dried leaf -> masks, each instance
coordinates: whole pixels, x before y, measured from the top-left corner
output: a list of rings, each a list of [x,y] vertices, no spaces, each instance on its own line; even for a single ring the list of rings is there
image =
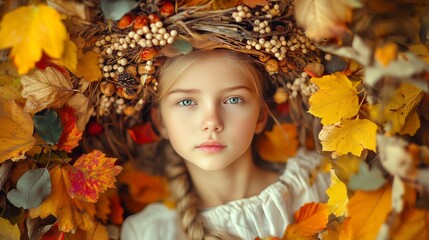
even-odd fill
[[[319,135],[323,149],[323,151],[334,151],[335,156],[340,156],[349,153],[349,152],[356,156],[360,156],[363,149],[367,149],[371,150],[376,151],[376,137],[377,125],[370,121],[366,119],[355,119],[353,120],[345,120],[339,124],[331,125],[324,126]]]
[[[417,173],[417,167],[418,163],[413,161],[412,157],[405,149],[408,144],[407,142],[399,138],[395,137],[388,137],[381,134],[377,135],[377,139],[380,161],[383,166],[390,174],[405,178],[414,179]]]
[[[12,225],[7,219],[0,217],[0,239],[5,240],[13,240],[20,239],[21,234],[17,224]]]
[[[384,187],[376,191],[357,191],[350,199],[348,206],[350,221],[349,225],[352,235],[352,239],[375,239],[381,226],[385,221],[388,214],[391,210],[391,196],[392,190],[390,185],[385,185]]]
[[[0,163],[1,163],[8,159],[18,160],[22,158],[26,152],[32,148],[36,141],[36,140],[33,136],[34,126],[33,121],[29,115],[21,110],[21,108],[12,100],[4,100],[0,98],[0,123],[2,127],[2,131],[0,131]]]
[[[332,169],[331,172],[331,183],[330,187],[326,190],[326,192],[329,197],[329,199],[327,203],[327,206],[330,212],[331,213],[338,217],[341,216],[347,216],[347,210],[346,206],[348,202],[348,198],[346,185],[342,182],[339,179],[335,174],[335,173]]]
[[[242,3],[252,8],[256,7],[257,6],[263,6],[268,5],[268,4],[267,0],[243,0]]]
[[[89,230],[93,224],[93,217],[95,214],[95,208],[94,204],[71,199],[66,190],[70,187],[70,185],[67,167],[57,166],[50,170],[51,182],[52,186],[51,193],[43,202],[39,207],[30,209],[29,214],[30,218],[37,218],[35,217],[45,218],[52,215],[58,218],[58,224],[60,231],[69,232],[78,228],[85,230]]]
[[[77,127],[80,131],[84,131],[85,127],[89,120],[94,110],[94,108],[89,99],[89,98],[84,95],[80,93],[76,93],[78,94],[75,94],[67,101],[66,105],[71,107],[75,109],[77,117]]]
[[[36,132],[45,142],[51,145],[57,144],[63,130],[60,118],[57,112],[52,109],[45,109],[42,111],[37,113],[33,118],[35,126]]]
[[[359,173],[355,175],[351,176],[348,186],[348,189],[353,190],[360,190],[371,191],[379,189],[379,188],[385,184],[386,180],[379,169],[375,167],[370,170],[369,169],[367,164],[361,161]]]
[[[19,74],[24,74],[28,72],[42,56],[42,51],[54,58],[58,59],[62,57],[64,46],[64,42],[67,38],[67,32],[60,15],[53,9],[45,5],[30,5],[20,7],[4,15],[0,25],[0,49],[8,48],[12,48],[10,55],[14,60],[14,62],[18,69]]]
[[[74,74],[86,80],[91,82],[100,80],[102,77],[102,73],[99,67],[99,57],[100,57],[99,53],[96,53],[92,51],[88,51],[78,60],[77,65],[75,70],[71,70]]]
[[[21,207],[27,209],[39,206],[42,202],[50,193],[51,189],[51,185],[49,173],[47,169],[43,168],[27,170],[24,175],[18,180],[16,189],[12,189],[12,190],[8,192],[7,197],[10,202],[17,207]]]
[[[295,1],[295,15],[297,22],[305,28],[305,32],[308,37],[317,40],[324,38],[329,38],[341,35],[346,29],[345,23],[352,21],[352,11],[354,7],[359,7],[360,3],[358,1],[342,0],[338,0],[334,1],[330,0],[301,0],[299,1]]]
[[[25,101],[21,95],[22,87],[19,75],[16,71],[14,66],[12,62],[8,61],[0,64],[0,98],[1,98],[9,100],[15,100],[20,103],[24,103]]]
[[[59,139],[58,144],[58,149],[63,150],[66,152],[71,153],[72,149],[73,149],[79,145],[79,141],[81,140],[83,135],[83,131],[80,131],[77,127],[77,120],[75,116],[74,115],[75,111],[73,108],[69,107],[65,106],[67,107],[63,107],[60,111],[60,115],[61,121],[63,128],[63,130]]]
[[[332,165],[336,175],[341,181],[347,184],[348,183],[351,176],[359,172],[359,168],[360,164],[363,160],[351,154],[347,154],[340,157],[333,162]]]
[[[95,150],[88,154],[85,154],[78,158],[74,165],[70,170],[69,174],[71,186],[69,193],[72,198],[76,198],[88,202],[96,202],[100,193],[104,192],[108,188],[115,188],[114,182],[116,182],[116,176],[122,171],[122,167],[114,165],[117,158],[109,158],[105,157],[105,154],[98,150]]]
[[[294,215],[295,219],[295,223],[288,225],[283,237],[283,239],[307,239],[305,238],[314,239],[315,234],[323,230],[328,222],[328,218],[329,214],[328,208],[325,204],[317,203],[307,203],[300,208]]]
[[[37,70],[27,75],[22,76],[21,81],[23,88],[22,94],[24,98],[27,98],[25,109],[27,112],[34,113],[49,107],[60,108],[67,100],[73,93],[73,88],[72,84],[70,80],[66,79],[62,73],[56,69],[51,67],[47,67],[44,71]]]
[[[366,44],[362,38],[357,35],[353,38],[352,45],[353,46],[344,46],[338,47],[337,45],[321,46],[319,47],[323,50],[327,52],[332,53],[336,55],[357,61],[359,63],[364,66],[369,66],[372,58],[372,49]]]
[[[369,106],[369,110],[370,118],[374,121],[385,125],[386,130],[388,130],[391,134],[402,133],[414,134],[417,130],[415,127],[420,127],[420,120],[414,116],[410,115],[409,121],[415,121],[413,126],[409,126],[405,129],[403,129],[405,125],[407,118],[410,114],[415,114],[413,111],[421,100],[423,96],[422,90],[409,83],[402,83],[395,91],[386,104],[378,104]]]
[[[359,100],[357,96],[357,92],[351,81],[344,75],[340,73],[336,73],[334,74],[325,76],[321,78],[311,78],[311,82],[315,83],[320,88],[309,98],[310,106],[309,112],[315,116],[320,117],[323,125],[336,123],[341,120],[353,117],[359,112]]]
[[[3,186],[9,178],[11,172],[12,162],[13,161],[7,161],[1,164],[0,165],[0,189],[4,188],[3,187]]]
[[[74,1],[56,0],[48,0],[47,2],[48,6],[49,6],[55,9],[59,12],[64,14],[68,16],[75,16],[83,20],[90,20],[90,15],[89,10],[85,4],[83,3],[78,2]]]
[[[274,125],[272,131],[268,131],[264,132],[264,134],[257,138],[256,147],[260,156],[265,160],[275,162],[286,162],[289,157],[295,156],[297,149],[299,144],[297,136],[298,135],[297,128],[295,124],[289,124],[285,123],[280,126]]]

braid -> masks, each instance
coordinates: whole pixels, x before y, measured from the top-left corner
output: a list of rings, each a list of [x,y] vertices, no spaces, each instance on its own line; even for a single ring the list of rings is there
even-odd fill
[[[181,224],[189,240],[216,240],[220,239],[227,240],[234,240],[240,238],[224,233],[211,230],[204,225],[204,220],[199,211],[199,200],[192,188],[192,184],[189,173],[184,161],[173,149],[170,144],[165,144],[164,149],[164,153],[168,158],[168,162],[165,171],[165,173],[169,182],[170,191],[176,202],[176,209],[181,219]]]

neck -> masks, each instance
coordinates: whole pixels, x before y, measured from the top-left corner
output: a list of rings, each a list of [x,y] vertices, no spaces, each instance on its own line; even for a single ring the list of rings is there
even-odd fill
[[[253,162],[250,147],[241,157],[224,169],[217,171],[207,171],[199,168],[191,163],[185,161],[192,179],[192,183],[197,194],[201,200],[201,208],[207,208],[221,205],[234,200],[245,198],[259,194],[263,189],[277,180],[278,174],[270,171],[264,170],[256,166]]]

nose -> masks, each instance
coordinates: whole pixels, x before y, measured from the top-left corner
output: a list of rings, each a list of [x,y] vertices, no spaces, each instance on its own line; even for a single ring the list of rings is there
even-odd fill
[[[215,107],[208,109],[204,113],[203,119],[201,125],[201,130],[203,131],[216,132],[220,132],[222,131],[224,127],[223,122],[218,109]]]

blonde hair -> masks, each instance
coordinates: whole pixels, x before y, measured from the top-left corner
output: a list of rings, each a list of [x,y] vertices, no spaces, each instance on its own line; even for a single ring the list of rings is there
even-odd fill
[[[181,224],[189,240],[202,239],[206,240],[217,239],[240,239],[238,237],[209,228],[204,224],[204,220],[199,211],[199,199],[193,188],[191,179],[183,158],[180,157],[170,146],[168,154],[169,158],[165,171],[168,180],[171,193],[176,202],[176,209],[181,219]],[[252,83],[260,100],[260,106],[265,107],[265,96],[264,94],[266,86],[265,82],[270,80],[262,78],[263,69],[257,65],[256,61],[247,54],[237,52],[229,50],[218,49],[209,51],[195,51],[189,54],[170,59],[160,68],[158,78],[159,82],[158,95],[154,103],[158,105],[161,100],[167,93],[176,80],[180,78],[186,70],[202,59],[209,57],[222,57],[238,68]],[[160,116],[158,116],[158,121],[161,121]]]

